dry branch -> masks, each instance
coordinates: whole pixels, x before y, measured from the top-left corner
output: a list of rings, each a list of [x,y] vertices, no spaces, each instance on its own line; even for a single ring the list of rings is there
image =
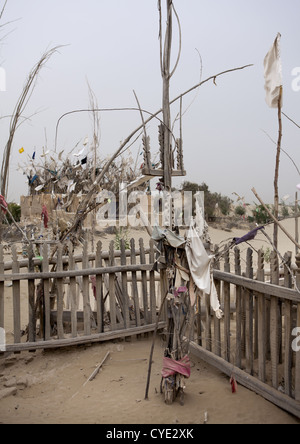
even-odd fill
[[[38,62],[33,68],[29,74],[28,78],[14,110],[11,120],[9,132],[9,138],[7,142],[6,146],[4,150],[1,171],[1,194],[5,197],[7,193],[10,160],[13,141],[18,125],[20,119],[26,107],[31,95],[33,91],[35,82],[41,70],[54,53],[56,53],[61,46],[57,46],[44,53]]]
[[[282,115],[283,115],[291,122],[297,127],[300,128],[300,125],[298,124],[283,112],[282,111]]]
[[[111,157],[104,166],[101,172],[97,177],[90,190],[83,200],[79,207],[72,226],[69,231],[69,233],[75,232],[82,218],[82,214],[89,205],[95,193],[99,190],[99,186],[105,175],[114,161],[119,156],[130,141],[139,131],[143,130],[144,126],[155,118],[159,120],[157,116],[164,111],[161,109],[154,113],[150,113],[149,111],[138,108],[116,108],[110,109],[106,108],[104,109],[98,109],[93,111],[100,111],[98,112],[109,111],[114,111],[118,110],[129,111],[133,110],[149,114],[151,116],[146,120],[126,138],[117,150]],[[202,81],[188,90],[181,94],[170,102],[171,105],[182,98],[186,95],[208,82],[228,73],[243,70],[254,65],[249,64],[244,66],[227,70],[212,76]],[[59,125],[62,119],[67,116],[75,113],[90,112],[93,110],[80,109],[82,110],[76,110],[63,114],[59,119],[56,126],[55,149],[57,145],[58,131]]]
[[[253,193],[259,201],[266,211],[270,217],[274,222],[284,233],[291,241],[293,243],[300,249],[300,244],[297,242],[295,240],[282,225],[271,212],[261,198],[257,193],[254,187],[252,190]]]
[[[170,106],[179,100],[204,84],[221,76],[229,73],[245,69],[254,66],[253,64],[249,64],[244,66],[227,70],[212,76],[198,83],[186,91],[175,98],[170,102]],[[143,123],[136,129],[124,140],[118,149],[107,163],[106,167],[107,170],[116,157],[118,157],[126,146],[135,135],[137,133],[143,129],[144,125]],[[64,114],[58,119],[56,127],[55,146],[56,148],[57,146],[58,130],[61,120],[65,117],[74,113],[91,112],[91,109],[80,109],[71,111]],[[108,111],[140,111],[140,109],[130,107],[132,108],[110,108],[96,109],[95,111],[103,112]],[[163,112],[162,108],[155,113],[151,113],[145,110],[141,110],[145,113],[150,114],[150,116],[144,123],[147,124]]]
[[[82,386],[83,389],[88,383],[88,382],[92,381],[96,377],[100,370],[103,365],[109,356],[110,355],[110,351],[108,351],[105,356],[104,358],[94,371]],[[71,400],[75,398],[79,393],[79,391],[77,391],[71,398]]]
[[[101,368],[109,356],[110,355],[110,351],[108,351],[105,356],[103,360],[101,362],[97,367],[95,370],[88,379],[88,381],[93,381],[99,372]]]
[[[8,0],[5,0],[4,4],[0,13],[0,21],[2,18],[4,13]]]

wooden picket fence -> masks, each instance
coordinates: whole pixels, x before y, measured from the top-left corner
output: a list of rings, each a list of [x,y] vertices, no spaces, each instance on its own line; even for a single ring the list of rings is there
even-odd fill
[[[13,340],[6,343],[6,351],[34,350],[110,340],[116,338],[141,334],[154,331],[157,318],[157,311],[160,305],[160,275],[153,270],[155,259],[154,241],[150,241],[149,247],[145,248],[142,238],[137,249],[133,238],[128,246],[122,240],[119,252],[115,250],[114,241],[110,243],[109,251],[102,251],[102,243],[98,241],[96,253],[88,253],[88,242],[84,243],[82,253],[75,255],[71,244],[51,246],[46,243],[39,245],[41,256],[36,257],[30,247],[24,252],[27,258],[19,258],[15,247],[12,247],[12,261],[4,262],[3,248],[0,244],[0,328],[13,332]],[[11,285],[11,297],[5,298],[4,292],[6,285]],[[166,324],[163,320],[158,324],[159,329],[164,328]],[[7,319],[12,319],[12,325],[7,325]]]
[[[166,288],[165,273],[154,272],[155,256],[155,246],[152,240],[147,248],[141,238],[137,247],[133,238],[128,247],[123,240],[117,252],[112,241],[108,252],[102,250],[102,243],[98,241],[96,253],[88,253],[88,242],[84,243],[82,252],[74,255],[72,244],[50,246],[46,243],[38,245],[40,257],[28,249],[26,258],[20,258],[15,247],[12,248],[12,261],[4,261],[3,248],[0,244],[0,327],[12,334],[6,345],[7,352],[53,348],[105,341],[155,331],[158,311]],[[277,255],[272,252],[269,273],[265,270],[264,255],[262,251],[258,251],[257,270],[253,266],[253,251],[248,249],[245,271],[241,270],[240,251],[237,247],[234,251],[234,267],[230,261],[233,255],[226,254],[222,271],[219,263],[214,263],[214,277],[224,316],[221,320],[217,319],[211,309],[209,296],[198,297],[195,309],[195,327],[190,344],[190,352],[211,364],[241,384],[254,391],[285,410],[300,418],[300,353],[293,349],[292,344],[297,342],[292,330],[300,326],[300,256],[296,258],[296,269],[291,277],[291,254],[284,255],[286,264],[281,276]],[[162,331],[167,325],[167,310],[163,310],[158,327]]]
[[[292,350],[296,338],[293,334],[293,330],[300,326],[300,262],[300,256],[296,258],[297,269],[291,277],[291,252],[285,255],[285,265],[280,277],[277,253],[272,252],[270,260],[270,271],[266,274],[263,251],[258,252],[256,273],[253,267],[253,251],[249,248],[247,252],[246,268],[242,276],[240,251],[237,247],[234,251],[234,268],[231,267],[229,253],[225,254],[224,271],[220,271],[220,263],[215,263],[214,277],[224,315],[223,319],[219,320],[212,314],[208,297],[201,298],[197,308],[197,334],[195,340],[189,345],[192,352],[251,390],[256,392],[275,404],[300,418],[300,351]]]

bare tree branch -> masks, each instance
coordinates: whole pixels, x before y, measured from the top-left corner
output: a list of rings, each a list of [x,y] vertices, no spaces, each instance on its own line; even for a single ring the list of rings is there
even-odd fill
[[[100,143],[100,118],[98,112],[96,111],[98,107],[99,108],[96,96],[91,87],[88,81],[87,81],[89,93],[89,98],[91,110],[91,117],[93,125],[93,141],[94,161],[93,176],[93,180],[95,180],[96,176],[97,153]]]
[[[5,2],[2,8],[0,15],[0,21],[2,19],[5,9],[7,5],[8,0],[5,0]]]
[[[162,13],[161,4],[161,0],[158,0],[159,21],[159,32],[160,50],[160,64],[161,72],[163,72],[163,57],[162,40]]]
[[[244,66],[227,70],[212,76],[200,82],[175,98],[170,102],[170,106],[194,90],[200,87],[206,83],[219,77],[226,74],[240,70],[243,70],[249,67],[253,67],[253,64],[249,64]],[[150,114],[150,117],[141,125],[130,134],[124,141],[112,157],[111,164],[115,158],[118,157],[125,147],[135,135],[139,131],[143,130],[144,124],[146,125],[160,114],[162,113],[162,109],[161,109],[154,113],[151,113],[145,110],[141,110],[145,113]],[[58,132],[60,123],[64,117],[76,113],[89,112],[92,110],[84,109],[70,111],[64,114],[58,119],[56,126],[55,145],[55,150],[57,146]],[[140,111],[140,109],[130,107],[132,108],[108,108],[98,109],[97,111],[103,112],[108,111]],[[161,123],[163,122],[159,119],[158,119]],[[109,163],[108,169],[110,165]]]
[[[50,58],[54,53],[56,53],[61,46],[57,46],[44,53],[38,62],[33,68],[29,74],[28,78],[14,110],[13,115],[11,119],[9,132],[9,138],[7,142],[6,146],[4,150],[1,171],[1,194],[5,197],[7,192],[9,172],[9,168],[12,146],[15,134],[20,120],[33,91],[35,83],[39,73],[45,64]]]
[[[173,76],[176,70],[180,60],[181,55],[182,43],[182,38],[181,25],[179,17],[176,10],[174,6],[174,4],[172,4],[172,7],[177,20],[179,31],[179,47],[177,59],[174,67],[170,75],[170,79]]]
[[[296,126],[299,128],[300,128],[300,127],[297,123],[284,113],[282,112],[283,115]]]
[[[172,129],[174,129],[175,123],[177,122],[178,118],[182,119],[182,117],[186,114],[193,104],[197,98],[199,93],[200,87],[199,85],[198,90],[197,89],[195,96],[191,101],[184,111],[181,108],[181,110],[176,116],[173,123]],[[195,49],[198,53],[200,64],[200,68],[199,83],[201,82],[202,78],[203,68],[203,64],[201,55],[198,49],[196,47]],[[182,97],[180,97],[180,100],[182,106]]]
[[[142,112],[147,113],[152,115],[147,120],[130,134],[111,157],[104,166],[101,172],[92,186],[90,190],[81,203],[76,214],[73,224],[60,241],[65,240],[67,236],[76,231],[82,219],[82,214],[84,214],[86,209],[89,205],[100,184],[106,173],[114,161],[121,153],[126,146],[139,131],[143,130],[144,126],[159,115],[163,111],[161,109],[153,114],[143,109]],[[236,71],[245,69],[254,65],[246,65],[241,67],[230,69],[210,77],[181,94],[170,102],[171,105],[183,97],[211,80],[215,80],[217,77]],[[92,110],[77,110],[66,113],[59,118],[56,127],[56,131],[55,144],[57,144],[58,129],[61,121],[65,116],[75,113],[85,112],[89,112]],[[123,108],[121,109],[100,109],[97,111],[133,110],[142,111],[140,109],[130,108]]]
[[[138,106],[140,111],[141,118],[143,125],[143,130],[145,138],[147,137],[147,134],[145,122],[139,100],[135,91],[134,89],[133,91],[134,95]]]
[[[291,161],[295,167],[297,171],[300,177],[300,171],[298,167],[293,159],[285,150],[281,148],[281,150]],[[274,144],[277,146],[277,142],[273,139],[272,138],[266,131],[262,129],[262,130],[266,135],[273,143]]]

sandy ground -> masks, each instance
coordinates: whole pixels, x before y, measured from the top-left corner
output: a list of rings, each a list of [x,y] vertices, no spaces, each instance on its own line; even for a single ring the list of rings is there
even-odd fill
[[[203,424],[206,411],[209,424],[296,424],[300,422],[254,393],[239,385],[236,394],[232,394],[229,378],[192,356],[192,374],[190,379],[186,381],[185,405],[181,406],[178,400],[171,406],[165,405],[160,389],[163,348],[159,339],[156,343],[149,396],[149,401],[144,400],[151,340],[145,339],[134,339],[130,342],[109,343],[60,351],[39,352],[34,354],[25,353],[8,359],[0,364],[1,386],[7,378],[6,384],[16,386],[19,382],[17,394],[0,401],[0,422],[5,424],[32,423],[51,424],[55,423],[90,424]],[[95,379],[84,386],[85,382],[105,356],[108,350],[111,353],[102,370]]]
[[[186,381],[185,400],[184,407],[177,401],[171,406],[166,406],[160,392],[163,346],[160,337],[156,342],[149,395],[149,401],[144,400],[149,357],[152,340],[150,336],[142,339],[133,338],[130,342],[113,342],[85,347],[74,347],[66,350],[27,352],[0,359],[0,423],[6,424],[31,423],[114,424],[203,424],[206,412],[209,424],[300,424],[299,420],[288,414],[249,390],[239,386],[237,393],[232,394],[229,378],[192,355],[192,377]],[[232,232],[210,229],[211,240],[216,243],[245,234],[245,230],[236,230]],[[95,380],[84,385],[96,367],[106,355],[107,351],[111,351],[109,357]],[[280,233],[279,246],[281,252],[295,251],[294,246]],[[257,250],[263,246],[267,248],[264,237],[260,235],[252,244]],[[291,233],[294,233],[294,220],[285,223]],[[12,390],[12,395],[1,399],[1,392]],[[11,300],[11,289],[6,288],[6,301]],[[105,246],[111,240],[107,237],[102,239]],[[139,232],[134,236],[138,238]]]

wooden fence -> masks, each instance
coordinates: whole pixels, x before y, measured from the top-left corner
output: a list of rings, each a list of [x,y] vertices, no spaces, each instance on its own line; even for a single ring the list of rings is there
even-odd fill
[[[110,243],[109,251],[102,251],[102,243],[98,241],[96,253],[88,253],[88,242],[84,243],[82,253],[74,255],[72,244],[57,245],[55,254],[50,255],[50,246],[46,243],[39,246],[41,256],[36,257],[31,248],[24,252],[28,257],[19,259],[16,248],[12,247],[12,261],[4,262],[3,248],[0,244],[0,328],[4,328],[7,334],[6,351],[34,350],[100,341],[150,332],[155,329],[157,309],[160,305],[160,290],[159,273],[153,271],[155,260],[155,251],[153,241],[146,249],[141,238],[137,249],[133,238],[128,246],[122,240],[120,252],[115,250],[114,242]],[[158,328],[164,328],[165,322],[161,321]],[[12,334],[12,340],[8,339],[10,330]]]
[[[285,255],[286,264],[283,269],[281,280],[277,254],[272,252],[270,262],[270,271],[266,277],[263,251],[258,252],[256,274],[253,268],[253,252],[250,248],[247,253],[246,269],[242,276],[241,267],[240,250],[236,248],[234,252],[234,270],[230,267],[229,253],[225,256],[224,271],[220,271],[220,264],[216,264],[214,271],[215,281],[224,314],[222,321],[212,316],[208,297],[202,298],[197,309],[197,340],[191,343],[191,352],[205,360],[243,385],[258,393],[270,401],[300,418],[300,351],[295,351],[296,338],[293,334],[293,330],[300,325],[300,257],[296,257],[297,269],[293,277],[290,272],[291,268],[291,253]]]
[[[153,268],[155,261],[155,247],[152,240],[146,249],[141,238],[137,247],[132,238],[129,249],[122,240],[120,250],[116,252],[113,241],[108,251],[103,251],[101,241],[95,253],[89,253],[86,241],[80,254],[74,254],[71,244],[57,246],[57,251],[50,256],[48,243],[40,245],[40,257],[36,257],[31,250],[27,251],[28,258],[18,258],[16,248],[12,248],[12,262],[4,261],[3,248],[0,244],[0,328],[4,328],[8,335],[6,350],[10,352],[62,347],[71,345],[105,341],[155,331],[157,312],[161,304],[161,288],[166,288],[158,273]],[[244,274],[241,269],[240,251],[236,248],[234,252],[234,267],[231,266],[229,253],[225,256],[224,271],[217,262],[214,268],[214,278],[224,314],[223,320],[216,319],[211,310],[209,296],[198,297],[195,309],[195,336],[190,345],[191,352],[275,404],[300,418],[300,352],[293,348],[293,344],[299,344],[292,332],[300,325],[300,257],[296,258],[297,269],[291,274],[291,254],[284,255],[286,263],[281,276],[277,255],[271,254],[270,273],[266,274],[263,251],[258,251],[257,268],[254,273],[253,260],[253,251],[249,248]],[[166,316],[165,311],[157,328],[162,329],[166,328]],[[68,251],[64,256],[65,247]]]

